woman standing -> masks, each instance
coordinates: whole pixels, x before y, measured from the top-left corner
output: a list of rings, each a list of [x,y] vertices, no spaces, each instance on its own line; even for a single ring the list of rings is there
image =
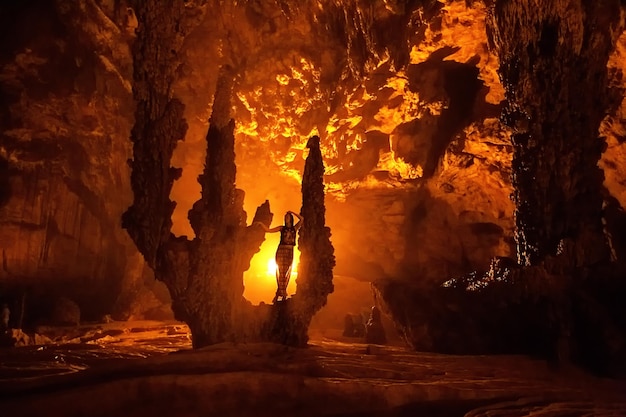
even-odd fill
[[[296,242],[297,231],[301,228],[303,217],[293,211],[287,211],[284,218],[284,225],[278,226],[270,229],[262,223],[260,223],[263,227],[265,231],[271,233],[280,232],[280,242],[277,249],[275,259],[277,267],[276,271],[277,289],[273,302],[279,301],[279,297],[283,302],[287,297],[287,287],[289,282],[293,263],[294,249]],[[294,215],[299,219],[298,223],[294,225]]]

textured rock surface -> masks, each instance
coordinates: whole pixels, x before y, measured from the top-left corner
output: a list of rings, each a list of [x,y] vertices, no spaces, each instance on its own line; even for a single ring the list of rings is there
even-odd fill
[[[37,333],[31,334],[26,333],[20,329],[10,329],[1,333],[0,334],[0,348],[33,346],[34,345],[39,346],[53,343],[52,340],[48,337]]]
[[[293,345],[306,345],[308,327],[312,317],[326,302],[326,297],[332,290],[333,247],[330,243],[330,231],[325,225],[323,166],[318,137],[311,138],[309,145],[310,150],[304,170],[302,189],[302,213],[306,221],[300,232],[299,246],[302,253],[299,275],[300,284],[294,301],[277,303],[268,310],[265,306],[253,310],[243,298],[243,274],[264,238],[264,233],[257,221],[270,226],[272,218],[268,202],[259,207],[252,226],[247,226],[243,203],[243,191],[236,189],[234,121],[231,117],[231,100],[234,74],[228,65],[223,68],[218,79],[206,140],[205,167],[198,180],[202,190],[201,197],[189,212],[189,220],[195,236],[193,240],[173,236],[171,216],[175,205],[169,198],[173,183],[180,175],[180,169],[169,167],[175,143],[184,137],[187,126],[183,116],[184,105],[175,97],[172,87],[178,65],[177,56],[188,28],[183,1],[172,5],[142,4],[137,7],[138,37],[135,46],[134,92],[137,108],[132,135],[134,159],[132,165],[133,204],[124,215],[123,224],[154,271],[156,278],[166,284],[172,297],[172,307],[176,318],[189,324],[195,348],[226,341],[266,339]],[[167,66],[160,66],[163,47],[172,55]]]
[[[626,374],[626,324],[623,319],[626,312],[620,300],[626,291],[625,285],[607,270],[597,271],[593,279],[582,284],[578,282],[572,283],[572,274],[557,275],[548,273],[544,267],[512,268],[501,261],[482,277],[473,274],[448,281],[443,286],[429,287],[391,280],[379,280],[373,284],[377,303],[394,321],[397,329],[407,343],[417,350],[461,354],[523,353],[547,359],[556,364],[576,364],[598,374],[622,377]]]
[[[94,319],[111,310],[123,288],[135,286],[134,270],[144,262],[132,256],[136,252],[131,241],[119,226],[121,214],[130,202],[128,158],[130,154],[128,138],[133,106],[129,80],[132,63],[128,45],[127,17],[119,7],[101,7],[92,1],[59,1],[55,2],[35,1],[2,4],[2,53],[0,58],[1,120],[0,158],[2,169],[0,216],[0,248],[3,260],[0,275],[3,290],[16,300],[26,293],[26,318],[28,322],[43,319],[50,313],[50,298],[65,295],[76,300],[87,318]]]
[[[196,347],[232,339],[241,331],[235,327],[240,321],[243,289],[242,274],[254,251],[254,243],[250,244],[248,238],[258,246],[264,237],[257,225],[254,236],[247,234],[241,195],[235,188],[234,139],[233,135],[234,123],[230,118],[231,75],[225,70],[220,78],[208,131],[205,170],[199,181],[204,192],[188,215],[197,237],[191,242],[184,237],[176,238],[171,234],[171,217],[175,204],[168,199],[173,181],[180,176],[180,169],[169,167],[176,142],[184,138],[187,126],[183,116],[184,105],[173,96],[172,85],[179,63],[178,54],[189,24],[185,19],[185,7],[181,0],[172,5],[154,4],[139,4],[136,10],[139,24],[135,46],[134,92],[137,108],[132,135],[134,160],[131,179],[134,193],[134,203],[124,215],[124,225],[151,267],[155,270],[155,277],[166,284],[172,297],[174,315],[190,325]],[[160,54],[164,49],[171,55],[165,58]]]
[[[81,315],[80,307],[73,301],[63,297],[62,297],[55,300],[54,302],[49,324],[63,326],[76,325],[80,325]]]
[[[193,235],[185,220],[186,214],[199,190],[194,178],[201,172],[202,115],[207,113],[215,75],[206,69],[205,61],[228,62],[239,75],[234,84],[238,185],[247,192],[245,206],[248,211],[267,197],[279,212],[296,206],[306,141],[313,131],[321,136],[326,169],[328,219],[336,249],[337,271],[369,280],[385,275],[419,275],[422,280],[437,280],[442,276],[487,267],[491,255],[512,255],[513,204],[508,197],[512,191],[509,178],[511,151],[509,134],[497,119],[504,90],[497,79],[497,58],[488,52],[485,25],[486,8],[476,1],[470,8],[463,2],[413,2],[397,8],[381,1],[369,9],[358,2],[327,2],[320,8],[312,2],[287,2],[280,12],[272,2],[250,3],[244,8],[227,6],[216,14],[209,3],[183,46],[186,75],[175,85],[187,105],[185,115],[190,127],[185,143],[179,144],[172,161],[185,167],[181,179],[174,185],[172,196],[176,202],[174,233]],[[237,30],[225,34],[208,28],[224,28],[222,20],[237,19]],[[221,56],[210,48],[222,37],[228,40]],[[383,28],[390,23],[403,28],[392,35]],[[485,228],[473,223],[494,223]]]
[[[575,248],[569,255],[574,265],[585,266],[608,260],[608,252],[602,228],[602,191],[603,173],[597,166],[604,148],[603,141],[598,138],[598,129],[611,104],[607,81],[607,63],[616,41],[624,28],[619,1],[596,3],[578,1],[570,3],[541,2],[537,4],[525,1],[504,3],[495,1],[489,33],[499,56],[501,77],[506,87],[508,104],[505,110],[506,121],[513,130],[513,179],[519,263],[525,265],[536,265],[548,255],[554,255],[563,239],[571,240]]]

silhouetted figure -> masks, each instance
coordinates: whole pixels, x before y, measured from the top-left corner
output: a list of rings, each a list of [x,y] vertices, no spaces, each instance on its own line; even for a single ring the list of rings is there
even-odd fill
[[[2,326],[2,330],[5,331],[9,329],[10,310],[8,306],[5,302],[3,305],[2,303],[2,309],[0,313],[0,315]]]
[[[344,325],[343,336],[348,337],[352,337],[354,334],[354,322],[351,314],[346,314],[344,318]]]
[[[386,344],[386,337],[384,329],[382,325],[380,310],[376,306],[372,306],[370,317],[366,325],[365,332],[365,342],[375,344]]]
[[[280,232],[281,236],[275,259],[277,267],[276,271],[277,287],[277,292],[272,302],[276,302],[280,298],[283,302],[287,297],[287,288],[290,278],[293,261],[293,256],[297,233],[301,226],[303,220],[302,216],[289,210],[285,215],[284,220],[284,225],[275,227],[270,229],[262,223],[259,222],[263,227],[265,231],[269,233]],[[299,219],[298,223],[294,225],[293,214]]]

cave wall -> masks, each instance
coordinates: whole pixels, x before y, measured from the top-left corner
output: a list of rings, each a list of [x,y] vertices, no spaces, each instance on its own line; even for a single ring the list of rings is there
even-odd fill
[[[594,2],[581,0],[557,2],[547,1],[503,0],[489,3],[487,32],[490,44],[498,54],[499,72],[506,91],[502,120],[511,128],[512,158],[511,162],[517,259],[495,258],[487,272],[472,272],[428,288],[410,283],[382,279],[374,283],[375,296],[382,309],[391,316],[407,342],[417,350],[470,354],[483,353],[521,353],[537,355],[559,365],[574,363],[600,375],[623,376],[626,346],[623,298],[626,290],[623,278],[624,263],[619,243],[623,234],[624,214],[618,199],[620,187],[615,181],[616,164],[611,161],[619,153],[620,109],[623,99],[623,74],[619,60],[625,23],[623,6],[617,1]],[[498,229],[483,223],[479,229],[496,233]],[[608,136],[611,146],[604,145]]]
[[[0,210],[3,221],[0,238],[6,245],[3,249],[3,267],[0,276],[5,287],[29,287],[40,296],[47,291],[54,289],[53,295],[83,300],[92,299],[95,303],[83,306],[88,318],[114,302],[121,282],[111,278],[118,274],[117,269],[124,268],[126,262],[124,249],[110,232],[110,227],[85,206],[84,202],[67,183],[63,176],[44,168],[35,168],[33,172],[23,171],[10,176],[9,185],[12,192],[10,200]]]
[[[94,319],[106,314],[127,311],[131,301],[117,302],[122,294],[127,298],[142,286],[141,273],[143,262],[126,233],[120,227],[121,214],[131,201],[128,160],[130,153],[128,135],[132,120],[133,104],[129,79],[132,61],[128,47],[133,35],[133,24],[120,2],[64,1],[33,1],[7,2],[2,5],[2,55],[0,59],[0,75],[2,127],[0,153],[6,167],[3,171],[3,196],[0,211],[0,238],[3,263],[0,272],[0,296],[16,307],[16,299],[27,293],[27,320],[45,320],[54,298],[63,295],[77,302],[85,319]]]

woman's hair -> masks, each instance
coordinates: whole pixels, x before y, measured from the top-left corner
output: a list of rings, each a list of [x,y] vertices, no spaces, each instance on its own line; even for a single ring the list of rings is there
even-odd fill
[[[285,216],[285,225],[288,226],[292,226],[294,225],[294,221],[293,216],[291,213],[286,213]]]

